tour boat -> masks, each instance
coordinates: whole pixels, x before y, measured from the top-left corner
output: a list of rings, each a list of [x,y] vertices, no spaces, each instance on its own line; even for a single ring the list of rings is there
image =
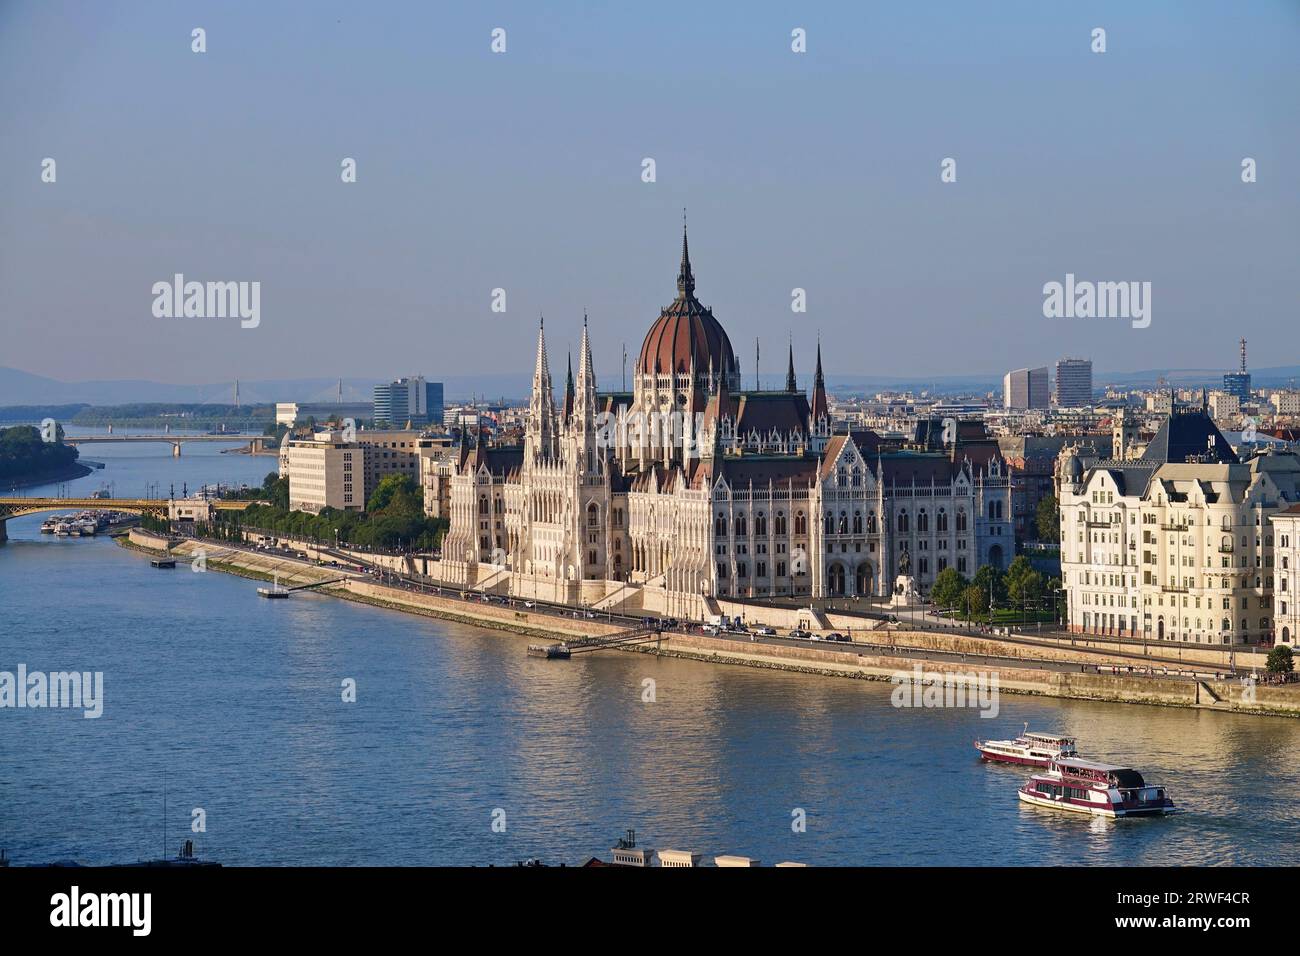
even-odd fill
[[[1110,817],[1147,816],[1174,813],[1177,809],[1164,787],[1146,783],[1141,773],[1132,769],[1070,757],[1054,760],[1047,771],[1034,774],[1018,791],[1020,801],[1037,806]]]
[[[996,740],[975,741],[975,747],[985,761],[1042,767],[1047,768],[1055,758],[1077,756],[1074,737],[1028,732],[1026,723],[1024,732],[1013,740]]]

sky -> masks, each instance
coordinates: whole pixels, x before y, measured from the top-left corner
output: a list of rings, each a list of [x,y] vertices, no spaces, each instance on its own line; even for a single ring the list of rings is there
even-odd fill
[[[789,337],[806,380],[819,334],[828,375],[968,375],[1089,356],[1100,370],[1233,367],[1244,335],[1255,366],[1296,364],[1300,214],[1300,0],[1206,2],[582,3],[25,2],[0,0],[0,365],[63,379],[134,378],[185,384],[255,378],[528,375],[543,313],[556,379],[588,313],[599,385],[617,388],[624,344],[634,361],[644,334],[674,293],[685,207],[698,295],[727,329],[749,385],[759,338],[765,382],[782,380]],[[1151,321],[1044,317],[1044,285],[1070,274],[1082,280],[1151,282]],[[259,321],[155,316],[153,285],[178,273],[193,281],[259,281]],[[1245,157],[1256,160],[1257,182],[1241,182]],[[793,29],[806,30],[806,53],[791,51]],[[956,160],[956,182],[941,182],[943,159]],[[793,289],[805,289],[807,312],[791,311]],[[342,182],[343,159],[356,159],[356,182]],[[506,52],[491,51],[493,29],[505,29]],[[195,28],[206,30],[206,53],[191,50]],[[56,182],[42,182],[44,159],[55,159]],[[1092,51],[1096,27],[1106,30],[1104,54]],[[643,159],[655,160],[655,182],[643,182]],[[505,290],[505,312],[492,311],[496,288]]]

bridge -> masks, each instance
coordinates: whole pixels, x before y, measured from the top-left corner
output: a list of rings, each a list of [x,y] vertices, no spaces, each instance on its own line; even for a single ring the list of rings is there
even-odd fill
[[[117,435],[111,434],[76,436],[63,436],[62,443],[69,445],[138,443],[143,442],[158,442],[171,444],[173,449],[173,457],[181,457],[180,447],[183,442],[214,442],[237,443],[248,441],[251,451],[261,450],[269,440],[267,436],[261,435],[228,433],[216,434],[184,435],[166,433],[162,434],[131,434]]]
[[[96,498],[88,497],[40,497],[0,496],[0,541],[7,540],[6,525],[8,519],[41,512],[58,511],[110,510],[167,518],[171,516],[171,508],[177,504],[192,506],[197,499]],[[217,511],[241,511],[258,502],[243,500],[202,499],[207,506]]]

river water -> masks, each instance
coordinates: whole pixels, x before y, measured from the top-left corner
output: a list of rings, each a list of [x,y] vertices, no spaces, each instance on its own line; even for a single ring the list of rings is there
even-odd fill
[[[73,710],[0,709],[0,844],[17,863],[70,859],[103,864],[159,855],[193,834],[201,854],[229,864],[504,864],[528,857],[572,865],[607,851],[624,829],[635,828],[642,845],[817,864],[1300,864],[1292,797],[1300,788],[1300,720],[1002,695],[998,717],[984,720],[976,710],[893,708],[888,685],[606,652],[559,662],[526,658],[522,638],[304,594],[276,603],[257,598],[254,582],[214,572],[162,571],[106,539],[60,540],[39,534],[40,516],[10,520],[8,544],[0,545],[0,670],[103,672],[104,715],[92,720]],[[1027,720],[1033,729],[1077,735],[1086,754],[1136,767],[1168,788],[1186,812],[1166,819],[1106,821],[1023,807],[1015,797],[1025,771],[981,765],[970,743],[978,736],[1013,736]],[[111,480],[119,496],[142,494],[150,484],[260,483],[275,459],[219,454],[220,446],[192,444],[175,460],[168,445],[88,446],[83,455],[109,465],[66,488],[83,494]],[[196,809],[203,811],[206,832],[190,834]],[[356,681],[356,702],[342,701],[346,679]]]

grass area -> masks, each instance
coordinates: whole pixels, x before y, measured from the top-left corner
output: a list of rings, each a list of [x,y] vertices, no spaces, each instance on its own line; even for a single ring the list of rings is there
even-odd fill
[[[992,615],[988,613],[973,615],[969,620],[974,624],[999,626],[1040,623],[1049,624],[1058,624],[1051,611],[1031,610],[1025,612],[1019,609],[1003,608],[994,608]],[[957,612],[950,612],[940,615],[957,623],[966,623],[967,617]]]

